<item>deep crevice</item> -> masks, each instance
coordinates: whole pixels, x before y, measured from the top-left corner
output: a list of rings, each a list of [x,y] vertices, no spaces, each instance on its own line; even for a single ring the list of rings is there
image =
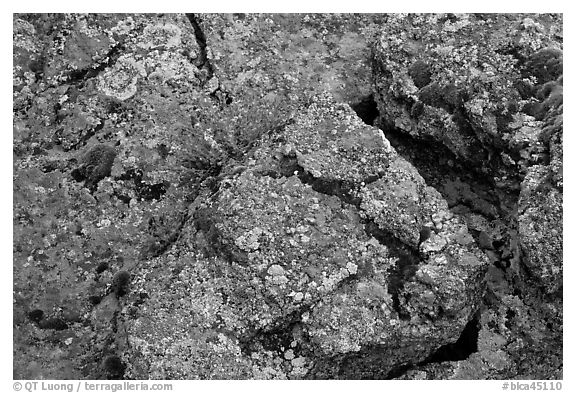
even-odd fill
[[[514,211],[518,199],[520,179],[513,180],[505,187],[497,186],[493,173],[499,173],[498,166],[494,167],[496,160],[492,159],[488,172],[474,166],[460,164],[461,160],[447,147],[440,142],[424,137],[418,139],[396,128],[390,124],[378,124],[386,138],[398,153],[415,167],[428,185],[436,189],[446,200],[453,213],[461,215],[469,211],[481,215],[489,221],[501,219],[511,228],[515,228],[516,224],[509,212]],[[507,245],[510,235],[503,234],[501,238],[494,239],[499,246],[491,244],[485,233],[469,229],[478,246],[482,249],[488,248],[497,255],[498,261],[494,262],[496,266],[505,265],[501,262],[509,254]],[[382,119],[377,119],[375,123],[382,123]]]
[[[259,350],[258,346],[261,345],[264,350],[275,352],[282,357],[284,351],[291,348],[291,342],[294,341],[293,332],[302,322],[302,315],[310,310],[314,306],[312,305],[306,305],[282,318],[282,320],[276,323],[274,327],[265,330],[260,329],[246,336],[239,339],[240,346],[243,353],[249,356],[254,352]]]
[[[116,43],[103,58],[107,59],[95,67],[82,69],[73,71],[69,74],[68,79],[68,83],[72,84],[83,85],[87,80],[95,77],[101,72],[107,68],[113,66],[120,56],[122,51],[126,48],[123,43]]]
[[[403,362],[385,372],[389,365],[388,360],[393,354],[381,345],[376,345],[364,347],[358,352],[333,356],[316,363],[315,367],[308,373],[307,378],[318,379],[331,379],[335,378],[344,379],[381,379],[388,380],[398,378],[414,368],[420,368],[433,363],[458,361],[465,360],[473,353],[478,352],[478,335],[480,328],[480,312],[477,312],[464,328],[456,342],[443,345],[422,361],[417,363]]]
[[[203,81],[203,85],[213,78],[215,73],[215,69],[208,56],[206,36],[200,24],[199,17],[193,13],[187,13],[186,16],[192,26],[197,44],[200,50],[199,58],[197,66],[200,69],[206,69],[206,75]],[[229,105],[233,102],[233,98],[230,93],[222,89],[222,85],[218,85],[218,87],[209,95],[214,99],[219,102],[220,106],[223,107]]]
[[[350,104],[350,106],[363,121],[365,123],[372,126],[374,125],[374,121],[377,119],[380,114],[373,94],[363,97],[357,102]]]
[[[480,312],[477,312],[470,321],[466,324],[457,341],[453,343],[446,344],[442,346],[435,351],[424,360],[416,364],[410,363],[400,364],[389,371],[383,378],[387,380],[392,379],[399,378],[407,372],[415,367],[420,368],[433,363],[461,361],[467,359],[473,353],[478,352],[478,338],[480,327]],[[363,354],[367,357],[378,355],[378,346]]]
[[[213,76],[214,72],[214,68],[208,58],[207,53],[207,42],[206,37],[201,27],[198,19],[195,13],[187,13],[186,15],[193,28],[195,37],[198,45],[200,49],[199,60],[198,68],[203,68],[205,67],[208,73],[207,79],[209,80]]]
[[[480,313],[478,312],[466,325],[456,342],[444,345],[439,348],[424,361],[420,364],[420,366],[432,363],[466,360],[472,353],[478,352],[478,337],[481,326],[480,321]]]
[[[403,309],[400,304],[400,295],[406,283],[410,281],[415,276],[420,260],[418,253],[387,232],[381,229],[377,224],[370,220],[366,220],[365,225],[365,230],[368,235],[375,238],[380,243],[387,246],[388,248],[397,259],[395,265],[389,268],[387,278],[388,292],[392,297],[393,302],[392,305],[401,320],[410,320],[410,314]]]

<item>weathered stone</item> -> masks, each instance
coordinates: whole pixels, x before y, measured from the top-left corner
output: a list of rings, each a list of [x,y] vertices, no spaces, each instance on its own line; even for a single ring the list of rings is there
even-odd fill
[[[47,15],[15,14],[13,24],[14,358],[14,379],[127,379],[480,378],[562,378],[561,228],[562,204],[562,32],[558,15],[373,15],[71,14]]]

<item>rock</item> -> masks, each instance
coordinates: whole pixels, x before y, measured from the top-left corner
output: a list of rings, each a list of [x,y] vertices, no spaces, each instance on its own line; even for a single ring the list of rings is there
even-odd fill
[[[13,15],[13,164],[14,379],[177,379],[470,378],[561,378],[562,318],[561,274],[562,160],[562,34],[559,15],[405,15],[135,14]]]
[[[563,199],[561,191],[550,183],[550,169],[542,166],[532,166],[522,184],[522,190],[519,202],[519,236],[522,250],[524,254],[523,260],[529,269],[545,287],[547,293],[554,293],[562,290],[563,284],[563,263],[562,256],[563,248],[562,237],[563,233],[562,226],[557,224],[562,221],[562,210]]]
[[[196,206],[193,216],[196,223],[186,247],[193,249],[201,244],[204,256],[187,269],[195,271],[194,265],[207,263],[203,258],[210,257],[212,266],[201,281],[191,272],[189,276],[192,294],[208,285],[212,293],[214,316],[209,318],[199,309],[196,314],[198,334],[209,334],[210,321],[220,319],[228,341],[236,349],[248,345],[253,359],[256,353],[265,356],[258,343],[278,329],[288,329],[289,324],[297,324],[309,339],[297,340],[298,355],[305,354],[312,369],[309,377],[338,376],[337,365],[350,360],[357,371],[361,367],[352,360],[360,349],[369,354],[375,348],[397,354],[386,363],[380,363],[379,375],[385,375],[398,365],[421,361],[438,346],[457,338],[471,314],[475,312],[482,292],[482,276],[488,260],[472,244],[466,247],[447,239],[443,247],[420,258],[415,244],[401,245],[407,229],[382,228],[392,240],[374,247],[365,217],[388,217],[389,221],[411,222],[414,218],[404,219],[399,211],[378,211],[365,208],[364,202],[348,203],[338,187],[329,189],[330,184],[349,184],[351,192],[362,189],[368,176],[390,176],[387,183],[372,182],[371,194],[356,192],[366,199],[394,186],[400,193],[386,197],[396,205],[410,192],[411,197],[430,199],[429,207],[414,213],[419,221],[433,215],[451,217],[438,194],[420,195],[427,186],[407,162],[394,170],[388,163],[401,161],[379,131],[363,124],[347,106],[335,103],[327,96],[320,96],[281,133],[282,144],[268,142],[254,152],[255,159],[241,174],[222,181],[223,186],[211,197]],[[156,353],[153,342],[163,342],[164,330],[150,332],[140,320],[125,323],[131,327],[131,340],[142,344],[148,353]],[[186,378],[199,378],[198,372],[213,374],[218,367],[228,368],[227,363],[217,363],[213,371],[182,367],[179,375],[175,366],[164,366],[163,371]],[[410,251],[414,272],[401,277],[395,271]],[[458,219],[452,217],[446,221],[440,234],[449,238],[455,227],[465,231]],[[176,315],[188,314],[189,301],[183,301]],[[299,170],[282,172],[288,159]],[[151,309],[148,318],[166,312],[160,302],[160,310]],[[156,359],[142,354],[146,364],[157,364]],[[190,323],[185,320],[171,322],[174,327]],[[235,349],[228,356],[243,358]],[[205,296],[191,294],[189,299],[201,299]],[[399,175],[408,180],[393,183]],[[240,362],[252,362],[250,357]]]
[[[375,81],[377,93],[376,97],[381,115],[380,122],[386,126],[394,127],[417,138],[431,138],[443,144],[459,157],[478,166],[478,170],[500,176],[515,171],[515,163],[502,161],[500,153],[513,157],[523,156],[523,151],[541,149],[536,138],[521,145],[513,143],[519,124],[528,124],[534,120],[528,106],[543,100],[536,93],[547,82],[561,76],[562,44],[557,35],[557,28],[552,15],[543,15],[527,24],[525,15],[409,14],[390,17],[382,27],[380,38],[376,41],[375,52],[376,68]],[[529,153],[519,165],[526,165],[532,158]]]

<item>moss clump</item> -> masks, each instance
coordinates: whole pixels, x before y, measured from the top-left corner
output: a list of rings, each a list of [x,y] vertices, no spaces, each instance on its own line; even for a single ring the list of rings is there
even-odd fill
[[[103,368],[105,372],[108,379],[120,379],[124,374],[126,366],[118,356],[114,355],[110,355],[103,359]]]
[[[429,239],[432,233],[432,229],[430,227],[426,226],[425,226],[420,230],[420,234],[419,243],[420,244]]]
[[[99,144],[90,149],[82,158],[80,162],[80,167],[71,172],[75,180],[80,181],[85,181],[85,185],[91,190],[95,190],[99,181],[110,175],[114,160],[116,156],[116,152],[114,148],[105,144]]]
[[[103,273],[104,271],[108,269],[109,265],[107,262],[101,262],[96,268],[96,273],[99,274]]]
[[[68,325],[63,319],[59,318],[51,318],[49,319],[43,320],[39,322],[39,326],[41,329],[45,329],[62,330],[68,329]]]
[[[44,317],[44,313],[43,311],[39,309],[36,309],[31,311],[27,314],[29,319],[34,322],[37,323],[39,323],[42,319]]]
[[[560,107],[563,103],[563,77],[561,76],[556,80],[548,82],[540,86],[536,94],[536,98],[541,102],[532,102],[525,104],[521,111],[535,117],[538,120],[543,120],[550,111]]]
[[[113,279],[112,286],[111,288],[117,297],[121,297],[125,295],[129,292],[129,287],[131,276],[127,271],[121,271],[117,272]]]
[[[422,88],[427,85],[431,83],[431,79],[432,75],[429,65],[425,62],[421,60],[418,60],[409,67],[408,73],[412,79],[414,83],[418,88]]]
[[[536,52],[529,57],[525,65],[526,73],[537,78],[539,84],[541,84],[558,79],[563,73],[563,54],[562,50],[555,48],[545,48]]]
[[[100,296],[94,295],[90,295],[88,299],[91,304],[95,306],[96,305],[97,305],[101,302],[102,298]]]

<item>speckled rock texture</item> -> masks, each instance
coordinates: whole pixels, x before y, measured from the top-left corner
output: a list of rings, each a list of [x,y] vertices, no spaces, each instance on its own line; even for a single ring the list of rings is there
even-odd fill
[[[57,14],[15,14],[13,20],[14,371],[15,379],[562,379],[562,21],[559,15],[448,15]]]
[[[475,245],[463,222],[449,213],[446,204],[435,190],[426,188],[422,179],[408,163],[396,155],[379,130],[364,124],[346,104],[338,104],[325,97],[318,97],[285,131],[274,136],[282,143],[268,141],[256,150],[241,171],[222,180],[218,189],[211,197],[194,204],[187,247],[198,250],[212,267],[208,276],[198,288],[185,283],[191,292],[185,297],[201,305],[197,324],[210,327],[216,320],[226,339],[213,344],[240,363],[241,348],[250,353],[249,370],[259,370],[258,362],[272,356],[267,365],[270,376],[293,377],[335,377],[348,357],[374,348],[398,355],[381,362],[375,375],[384,376],[400,364],[423,360],[438,347],[456,339],[481,302],[488,259]],[[424,199],[423,207],[415,206],[410,219],[396,224],[406,232],[418,234],[420,224],[410,225],[431,216],[443,217],[437,223],[437,232],[421,244],[421,255],[417,243],[407,244],[371,217],[393,216],[383,206],[404,199]],[[150,333],[150,314],[135,321],[127,320],[130,341],[149,344],[161,340],[165,331]],[[263,342],[266,337],[288,323],[289,345],[271,342],[273,353]],[[347,182],[363,202],[347,203],[335,183]],[[375,195],[377,190],[389,188],[388,178],[404,177],[405,186]],[[206,371],[180,366],[181,377],[196,378]],[[214,305],[208,308],[203,299],[206,286],[211,288]],[[368,188],[362,180],[376,172],[381,179]],[[311,162],[326,169],[325,173],[312,174],[306,167]],[[143,289],[155,299],[164,297],[164,293],[147,289]],[[163,372],[176,377],[174,365],[168,363]],[[377,239],[369,234],[370,224],[382,232]],[[149,360],[154,370],[163,362]],[[341,165],[336,168],[330,161],[339,158]],[[170,352],[161,351],[158,355],[165,360]],[[194,282],[200,279],[192,275],[185,280]],[[245,377],[259,377],[263,371]],[[308,146],[323,146],[308,151]],[[282,362],[275,365],[274,355]],[[186,318],[178,324],[191,323]],[[325,161],[326,150],[332,152]]]
[[[497,268],[489,271],[487,305],[493,309],[482,315],[478,341],[478,353],[448,369],[443,366],[425,367],[423,372],[405,374],[404,378],[527,378],[526,356],[517,347],[536,344],[540,364],[533,368],[533,375],[562,377],[549,365],[560,363],[561,353],[545,342],[559,342],[562,332],[562,128],[562,35],[561,15],[501,15],[497,14],[435,15],[392,15],[383,26],[382,35],[374,42],[374,80],[379,112],[377,124],[397,140],[399,150],[410,156],[427,181],[444,195],[454,213],[464,217],[477,242]],[[429,140],[446,157],[439,159],[446,173],[441,178],[430,166],[431,158],[418,157],[418,141]],[[520,326],[534,326],[522,329],[523,339],[512,338]],[[469,165],[476,169],[463,172],[462,167]],[[411,143],[401,143],[402,138],[408,138]],[[501,278],[506,277],[507,285],[502,285]],[[489,328],[498,322],[501,327]]]

